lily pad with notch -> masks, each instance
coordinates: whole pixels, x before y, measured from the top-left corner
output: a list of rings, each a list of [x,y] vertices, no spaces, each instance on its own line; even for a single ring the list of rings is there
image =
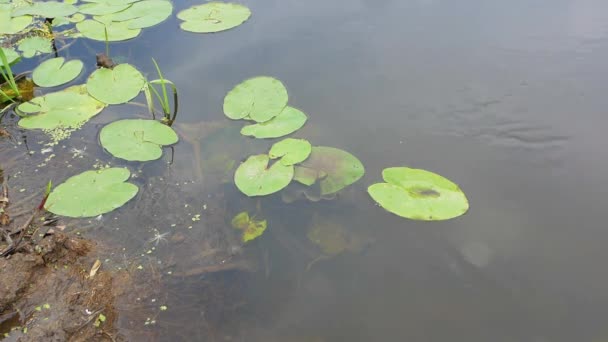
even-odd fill
[[[145,84],[145,80],[142,74],[134,67],[129,64],[120,64],[111,69],[107,68],[102,68],[98,69],[91,74],[87,81],[87,88],[90,94],[98,100],[108,104],[120,104],[128,102],[137,96],[141,91]]]
[[[179,25],[183,30],[198,33],[212,33],[227,30],[238,26],[245,22],[251,15],[251,11],[245,6],[235,3],[212,2],[193,6],[178,13],[177,17],[184,21]]]
[[[52,42],[51,38],[47,37],[39,36],[32,36],[26,38],[19,42],[18,46],[18,50],[22,52],[23,57],[27,58],[31,58],[38,55],[52,52]]]
[[[41,16],[45,18],[53,18],[60,17],[69,16],[77,12],[79,9],[75,6],[67,3],[54,1],[45,1],[43,2],[32,2],[30,5],[17,7],[12,13],[12,16],[17,17],[15,16],[30,15]]]
[[[131,161],[145,161],[156,160],[162,156],[162,147],[174,144],[178,142],[178,137],[173,129],[155,120],[135,119],[126,119],[113,122],[103,127],[100,133],[100,141],[102,146],[115,157]]]
[[[106,41],[106,30],[107,32],[107,41],[122,41],[131,39],[136,37],[140,34],[141,30],[139,27],[134,29],[129,27],[129,22],[110,22],[104,23],[90,19],[89,19],[76,23],[76,27],[80,33],[84,36],[91,39],[101,41]]]
[[[142,1],[136,2],[126,9],[122,11],[102,16],[96,16],[95,19],[103,23],[112,22],[126,22],[129,29],[139,29],[154,26],[166,20],[171,14],[173,10],[173,6],[170,1],[162,0],[144,0]]]
[[[16,34],[25,29],[32,23],[33,17],[29,15],[17,16],[13,18],[12,13],[13,8],[12,4],[0,4],[0,34]]]
[[[282,82],[274,78],[265,76],[261,76],[246,80],[236,86],[225,96],[223,107],[225,115],[232,120],[247,119],[259,122],[266,122],[280,114],[286,106],[288,101],[288,94],[286,89]]]
[[[56,187],[50,194],[45,204],[45,209],[55,214],[70,217],[92,217],[112,211],[122,206],[135,196],[138,191],[138,187],[132,183],[126,182],[130,176],[130,171],[125,168],[108,168],[100,170],[90,170],[69,178],[63,183]]]
[[[43,87],[55,87],[70,82],[80,75],[83,69],[83,62],[79,60],[71,60],[66,62],[63,57],[57,57],[45,61],[35,68],[32,74],[32,78],[37,85]]]
[[[268,154],[271,159],[275,159],[280,158],[279,162],[287,166],[300,163],[307,159],[311,153],[312,148],[311,143],[304,139],[298,139],[288,138],[274,144],[273,145]]]
[[[256,138],[276,138],[291,134],[301,128],[306,123],[307,119],[306,114],[299,110],[290,106],[286,106],[277,116],[265,122],[244,126],[241,130],[241,134],[248,136],[252,136]]]
[[[440,175],[424,170],[405,167],[392,167],[382,170],[383,178],[386,183],[377,183],[370,186],[368,192],[373,199],[386,210],[399,216],[415,220],[431,221],[438,220],[445,220],[457,217],[465,213],[469,207],[467,198],[458,185]]]
[[[317,174],[322,196],[329,195],[335,193],[356,182],[364,175],[365,171],[363,164],[353,155],[343,150],[331,147],[321,146],[314,146],[310,155],[299,167],[303,167],[301,174],[302,179],[301,183],[308,184],[312,181],[311,175]],[[294,180],[300,181],[300,177]]]
[[[294,169],[293,165],[287,166],[277,162],[268,167],[270,160],[267,154],[252,155],[244,162],[240,164],[235,173],[234,178],[235,183],[238,189],[246,195],[251,197],[268,195],[279,191],[289,185],[294,175]]]

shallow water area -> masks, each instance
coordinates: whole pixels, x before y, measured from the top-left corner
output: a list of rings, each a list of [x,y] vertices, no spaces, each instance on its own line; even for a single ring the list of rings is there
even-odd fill
[[[146,75],[156,76],[152,56],[179,90],[179,112],[174,127],[181,141],[164,149],[162,158],[148,163],[128,162],[112,157],[98,144],[99,129],[118,118],[149,118],[142,94],[130,104],[109,107],[49,151],[48,135],[18,128],[15,115],[1,121],[13,138],[0,138],[0,162],[18,207],[30,208],[50,178],[55,185],[84,170],[112,166],[128,167],[140,192],[123,207],[95,218],[62,220],[66,230],[103,244],[103,269],[130,272],[142,295],[128,292],[115,304],[119,315],[115,327],[117,340],[190,341],[505,341],[602,341],[607,339],[608,278],[601,265],[608,256],[608,234],[604,222],[608,152],[604,147],[606,60],[608,53],[608,3],[598,0],[471,1],[464,3],[444,0],[370,1],[244,1],[253,13],[247,22],[229,31],[201,35],[180,30],[175,14],[193,4],[175,0],[172,17],[129,41],[110,44],[113,59],[133,64]],[[365,176],[332,199],[309,201],[303,196],[292,202],[279,194],[250,198],[239,192],[234,183],[234,169],[250,155],[265,152],[275,140],[252,139],[239,133],[243,123],[226,119],[221,108],[225,94],[244,79],[265,74],[283,81],[289,93],[289,105],[308,113],[308,123],[290,137],[305,138],[314,145],[333,146],[354,154],[365,166]],[[405,166],[435,171],[458,184],[467,195],[471,208],[464,216],[444,222],[411,221],[384,211],[366,194],[367,186],[380,181],[383,168]],[[231,224],[232,217],[244,210],[269,223],[262,237],[245,244]],[[104,43],[79,39],[63,53],[84,61],[85,70],[74,83],[83,83],[95,66],[95,53],[105,51]],[[38,64],[38,57],[17,65],[25,70]]]

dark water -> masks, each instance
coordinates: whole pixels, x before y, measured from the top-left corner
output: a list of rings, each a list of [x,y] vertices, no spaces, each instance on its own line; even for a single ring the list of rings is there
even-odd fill
[[[136,41],[112,44],[112,51],[144,70],[153,71],[150,57],[154,57],[180,90],[180,123],[223,120],[222,101],[227,91],[246,78],[259,75],[275,76],[287,85],[291,104],[310,115],[306,128],[296,134],[318,145],[336,146],[354,154],[366,165],[366,175],[336,202],[281,204],[276,198],[261,202],[270,229],[252,248],[266,259],[265,271],[244,276],[229,272],[210,279],[237,290],[239,299],[226,298],[227,306],[205,307],[206,289],[191,280],[172,283],[168,301],[193,304],[187,310],[169,306],[170,317],[159,321],[163,339],[199,340],[205,338],[190,332],[208,319],[225,328],[212,335],[214,340],[265,341],[608,341],[608,275],[603,264],[608,258],[608,230],[604,219],[608,192],[608,154],[603,136],[608,124],[605,80],[608,75],[608,2],[597,0],[525,0],[503,1],[393,0],[323,1],[270,0],[261,2],[245,1],[254,13],[249,21],[236,29],[216,34],[203,35],[180,32],[176,18],[144,31]],[[462,218],[438,223],[414,222],[398,218],[375,206],[365,193],[366,186],[380,180],[382,168],[400,165],[432,170],[457,182],[468,195],[472,209]],[[283,246],[285,236],[304,242],[303,231],[314,213],[337,220],[350,230],[373,236],[374,241],[368,248],[323,261],[306,271],[310,256]],[[178,144],[174,173],[183,178],[193,178],[191,149]],[[228,188],[228,201],[233,212],[255,208],[257,203]],[[201,189],[201,201],[213,202],[214,191]],[[190,6],[192,2],[176,1],[176,11]],[[243,137],[246,148],[264,151]],[[150,236],[131,236],[136,245]],[[103,50],[103,44],[86,43],[93,49]]]

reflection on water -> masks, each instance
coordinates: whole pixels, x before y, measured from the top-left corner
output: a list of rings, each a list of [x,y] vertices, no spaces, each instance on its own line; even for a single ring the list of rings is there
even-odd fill
[[[608,179],[608,153],[604,145],[608,43],[608,2],[597,0],[535,0],[454,2],[445,0],[377,1],[286,1],[247,2],[254,15],[244,26],[220,34],[202,35],[177,32],[175,19],[147,31],[136,42],[112,46],[114,55],[123,55],[142,69],[151,70],[150,52],[180,89],[180,112],[176,128],[182,138],[173,155],[149,164],[129,164],[142,191],[136,200],[100,221],[71,223],[120,250],[109,257],[116,266],[152,273],[159,281],[158,298],[139,298],[148,306],[138,314],[129,311],[138,301],[124,305],[121,333],[135,340],[293,341],[600,341],[607,339],[608,275],[601,266],[608,256],[604,218]],[[252,200],[238,193],[232,182],[233,168],[250,154],[264,152],[270,144],[239,136],[240,123],[223,120],[221,99],[236,84],[254,75],[272,75],[284,81],[290,93],[290,104],[309,114],[308,124],[294,136],[310,139],[313,144],[335,146],[355,154],[366,166],[366,176],[334,200],[283,202],[279,196]],[[367,185],[379,180],[383,167],[405,165],[438,172],[459,183],[469,197],[471,209],[467,215],[452,221],[433,223],[407,221],[382,211],[365,193]],[[109,108],[71,143],[88,149],[83,161],[60,155],[51,161],[57,183],[71,174],[64,165],[89,166],[98,161],[114,163],[94,141],[87,140],[103,121],[122,116]],[[229,221],[240,211],[248,211],[268,220],[268,231],[259,239],[243,247]],[[42,155],[28,156],[22,144],[0,151],[5,171],[17,160],[30,158],[27,174],[33,175]],[[28,132],[27,139],[37,152],[44,137]],[[169,307],[166,313],[157,313],[156,299]],[[145,325],[147,315],[154,315],[157,324]],[[35,178],[36,186],[41,189],[47,179]],[[138,111],[127,107],[124,112],[133,115]],[[188,4],[176,1],[177,10]]]

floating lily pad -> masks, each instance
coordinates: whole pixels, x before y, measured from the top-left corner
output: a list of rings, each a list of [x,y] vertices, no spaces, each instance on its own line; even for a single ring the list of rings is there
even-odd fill
[[[42,2],[33,2],[28,6],[22,6],[15,9],[12,14],[15,17],[25,15],[31,15],[42,16],[46,18],[52,18],[68,16],[75,13],[79,10],[73,5],[61,2],[53,1],[46,1]]]
[[[10,48],[6,48],[0,47],[2,50],[6,58],[9,65],[11,65],[16,61],[19,59],[19,55],[14,49]],[[4,66],[2,59],[0,59],[0,67]]]
[[[82,72],[83,66],[83,62],[79,60],[71,60],[66,63],[64,57],[59,57],[51,59],[45,61],[35,68],[32,75],[33,80],[38,86],[45,87],[52,87],[61,85],[69,82],[73,80]]]
[[[113,122],[105,126],[100,133],[100,141],[103,147],[110,153],[116,157],[131,161],[144,161],[155,160],[161,157],[162,153],[162,146],[171,145],[177,143],[178,137],[176,133],[169,127],[155,120],[133,119],[126,119]]]
[[[245,243],[254,239],[262,235],[267,227],[267,220],[255,220],[254,218],[250,218],[249,214],[246,212],[241,212],[234,217],[231,222],[232,226],[236,229],[243,230],[242,241]]]
[[[131,176],[129,170],[125,168],[108,168],[101,170],[94,170],[86,171],[70,178],[58,186],[52,191],[47,200],[45,205],[45,209],[55,214],[70,217],[92,217],[109,212],[124,205],[138,193],[138,186],[125,181]]]
[[[101,22],[128,22],[128,28],[135,29],[150,27],[160,23],[167,19],[171,14],[173,10],[173,6],[170,1],[162,0],[142,0],[144,1],[137,2],[125,10],[111,14],[106,15],[99,17],[95,17],[95,19]]]
[[[435,220],[444,220],[457,217],[465,213],[469,207],[468,200],[458,185],[439,175],[429,171],[404,167],[394,167],[383,170],[383,178],[386,183],[379,183],[371,185],[368,189],[370,196],[384,208],[388,211],[400,216],[411,219],[428,221]]]
[[[84,14],[95,15],[106,15],[119,12],[128,8],[132,5],[127,3],[113,4],[106,3],[100,2],[102,3],[93,2],[95,3],[86,3],[80,6],[79,7],[79,12]]]
[[[230,29],[240,25],[246,21],[251,15],[250,9],[240,4],[217,2],[211,2],[200,5],[196,5],[178,13],[177,17],[185,21],[179,25],[183,30],[198,33],[209,33],[222,31]]]
[[[268,155],[272,159],[282,158],[278,161],[287,166],[296,164],[306,160],[311,153],[312,146],[307,140],[288,138],[276,143],[272,145]]]
[[[335,193],[352,184],[358,180],[363,176],[365,171],[361,162],[353,155],[345,151],[332,147],[316,146],[312,148],[312,154],[299,166],[316,171],[318,176],[323,178],[319,179],[322,196]]]
[[[251,125],[245,126],[241,129],[241,134],[248,136],[252,136],[256,138],[275,138],[284,136],[293,133],[302,127],[307,120],[307,115],[295,108],[288,106],[286,106],[281,112],[280,114],[268,121]]]
[[[0,34],[15,34],[23,30],[31,24],[33,19],[32,16],[26,15],[22,16],[12,17],[12,4],[0,4]]]
[[[265,154],[251,156],[237,168],[234,179],[235,183],[239,190],[248,196],[262,196],[274,193],[282,189],[288,185],[293,178],[294,170],[294,166],[287,166],[277,162],[268,169],[269,157]]]
[[[87,81],[87,88],[90,94],[98,100],[108,104],[120,104],[128,102],[137,96],[143,88],[145,84],[145,80],[142,74],[135,68],[128,64],[120,64],[112,69],[104,68],[98,69],[91,74]]]
[[[50,93],[40,97],[37,97],[28,102],[20,104],[17,108],[18,111],[27,115],[19,120],[18,126],[28,129],[36,129],[51,130],[59,127],[72,128],[78,128],[91,118],[103,110],[105,105],[88,95],[84,86],[74,86],[58,92]]]
[[[18,48],[22,53],[23,57],[27,58],[31,58],[39,54],[52,53],[52,42],[50,38],[38,36],[32,36],[24,39],[19,43]]]
[[[86,37],[95,40],[102,41],[106,41],[106,28],[108,41],[122,41],[131,39],[137,37],[140,33],[142,29],[131,29],[129,26],[129,22],[113,22],[103,23],[95,20],[87,19],[76,24],[77,29]]]
[[[265,122],[280,114],[286,106],[288,101],[288,96],[287,91],[281,81],[271,77],[262,76],[249,79],[237,85],[225,96],[223,108],[225,115],[231,119],[241,119],[245,118],[259,122]]]
[[[294,170],[294,180],[302,184],[309,186],[316,184],[317,180],[321,180],[328,175],[323,171],[297,165]]]

